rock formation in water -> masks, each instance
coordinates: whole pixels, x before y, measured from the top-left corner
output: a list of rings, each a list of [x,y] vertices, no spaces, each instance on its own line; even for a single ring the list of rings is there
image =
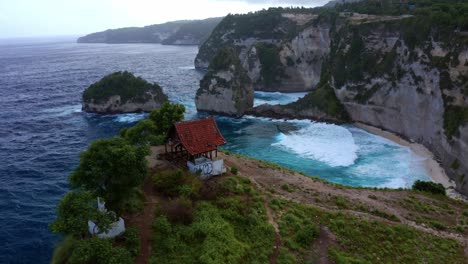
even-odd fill
[[[258,106],[250,112],[259,115],[292,118],[296,117],[323,120],[358,121],[394,132],[410,140],[423,144],[431,150],[441,162],[450,178],[456,182],[458,191],[468,195],[468,21],[453,11],[467,9],[467,3],[451,3],[449,8],[441,10],[429,3],[420,9],[417,4],[398,3],[390,6],[376,8],[368,0],[353,4],[339,5],[334,9],[272,9],[252,14],[226,17],[200,49],[195,63],[198,68],[204,68],[218,48],[224,46],[231,46],[239,51],[239,59],[253,81],[256,90],[291,91],[314,89],[307,96],[287,106]],[[353,9],[370,14],[352,13]],[[262,61],[263,53],[268,54]]]
[[[246,111],[250,110],[253,106],[254,93],[250,79],[240,62],[234,50],[230,48],[220,49],[211,63],[208,72],[200,82],[200,87],[197,92],[196,99],[196,104],[197,110],[206,112],[238,117],[242,116]]]
[[[83,94],[83,111],[104,114],[142,112],[149,112],[160,107],[165,102],[168,100],[167,96],[163,93],[162,89],[159,85],[150,83],[140,77],[136,77],[125,70],[124,72],[116,72],[106,76],[86,89]]]
[[[105,31],[94,33],[81,37],[76,41],[79,43],[160,43],[166,45],[199,45],[204,42],[222,18],[209,18],[202,20],[186,20],[176,21],[142,27],[137,27],[114,29],[110,29]]]

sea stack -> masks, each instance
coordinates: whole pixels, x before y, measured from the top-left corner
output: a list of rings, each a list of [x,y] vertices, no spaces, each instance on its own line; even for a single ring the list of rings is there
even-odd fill
[[[224,48],[219,51],[210,64],[208,72],[200,82],[200,87],[197,92],[196,99],[196,104],[197,110],[211,113],[237,117],[241,117],[247,111],[253,107],[254,96],[254,92],[251,80],[247,74],[246,70],[241,65],[238,56],[232,48]]]
[[[88,112],[104,114],[128,113],[143,112],[149,112],[160,107],[164,102],[168,101],[168,97],[163,92],[162,88],[157,84],[148,82],[140,77],[136,77],[130,72],[125,71],[123,72],[116,72],[108,75],[92,85],[84,91],[83,96],[82,107],[84,111]]]

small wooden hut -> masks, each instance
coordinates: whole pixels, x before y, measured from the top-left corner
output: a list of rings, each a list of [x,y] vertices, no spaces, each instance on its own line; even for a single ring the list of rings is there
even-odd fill
[[[176,160],[182,159],[187,161],[187,165],[190,171],[200,173],[202,177],[217,175],[225,172],[224,164],[223,160],[216,159],[219,146],[226,144],[226,141],[220,132],[213,117],[209,117],[207,118],[180,122],[176,123],[170,128],[167,141],[165,147],[166,155],[169,159]]]

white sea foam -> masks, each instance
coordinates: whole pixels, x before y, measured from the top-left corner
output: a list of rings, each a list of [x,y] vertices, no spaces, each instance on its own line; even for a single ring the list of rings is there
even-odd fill
[[[147,114],[143,113],[133,113],[129,114],[120,114],[115,117],[115,121],[117,122],[124,123],[131,123],[136,122],[140,120],[145,118]]]
[[[179,69],[184,70],[193,70],[196,68],[193,66],[181,66],[183,67],[179,67]]]
[[[308,93],[303,92],[301,93],[291,93],[269,92],[261,92],[257,91],[255,93],[254,106],[257,106],[263,104],[269,104],[274,105],[278,104],[282,105],[294,102],[303,97]]]
[[[286,150],[291,151],[301,156],[323,162],[333,167],[345,167],[353,165],[358,157],[357,152],[359,148],[356,144],[352,135],[346,128],[337,125],[321,123],[309,123],[308,125],[297,131],[287,134],[280,133],[277,139],[279,141],[271,145],[282,148]]]
[[[82,112],[82,108],[81,104],[77,105],[72,105],[54,108],[42,110],[44,111],[41,112],[51,114],[55,116],[66,116],[71,114],[76,113]]]

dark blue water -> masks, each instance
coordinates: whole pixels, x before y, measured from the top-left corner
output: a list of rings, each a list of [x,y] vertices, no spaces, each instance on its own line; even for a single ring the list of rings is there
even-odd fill
[[[67,177],[78,162],[79,155],[94,139],[115,136],[121,128],[131,126],[145,115],[133,114],[110,116],[100,116],[81,112],[81,94],[84,89],[105,75],[114,71],[127,70],[161,85],[173,101],[184,103],[187,107],[187,118],[197,117],[193,100],[201,74],[193,69],[193,61],[198,48],[152,45],[133,45],[76,44],[71,41],[31,41],[20,43],[10,41],[0,45],[0,146],[0,263],[48,263],[54,246],[60,238],[50,233],[47,227],[54,217],[56,204],[68,189]],[[250,118],[240,119],[218,118],[219,127],[229,143],[225,148],[236,152],[271,161],[335,182],[356,186],[376,186],[407,187],[416,179],[428,179],[419,158],[409,150],[350,126],[339,126],[301,121],[285,121]],[[280,94],[260,94],[262,101],[280,102],[286,98]]]

